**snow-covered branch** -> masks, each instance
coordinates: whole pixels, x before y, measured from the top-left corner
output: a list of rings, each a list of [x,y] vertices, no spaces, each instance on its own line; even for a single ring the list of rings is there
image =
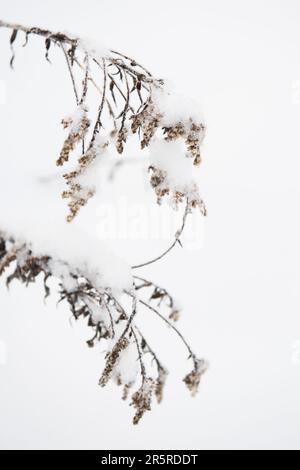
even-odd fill
[[[179,339],[187,350],[193,366],[192,371],[185,376],[184,381],[190,391],[195,394],[207,365],[205,360],[199,359],[174,322],[178,320],[180,309],[171,294],[155,283],[135,274],[134,270],[160,261],[179,244],[189,215],[196,207],[206,216],[205,206],[201,198],[196,177],[196,168],[201,162],[200,149],[205,133],[205,125],[194,105],[168,90],[163,80],[157,79],[143,66],[133,59],[116,51],[102,48],[69,34],[0,21],[0,27],[10,30],[11,66],[15,63],[16,42],[19,35],[25,35],[25,46],[31,35],[44,39],[45,57],[49,62],[52,48],[57,47],[63,55],[74,96],[74,111],[61,121],[67,136],[55,161],[57,166],[67,168],[64,177],[67,187],[61,196],[68,201],[67,222],[71,222],[97,190],[93,168],[109,148],[115,148],[121,157],[125,158],[129,137],[138,140],[141,149],[149,158],[150,183],[156,194],[158,203],[168,199],[172,206],[184,205],[182,222],[170,246],[159,256],[131,267],[99,245],[99,240],[89,239],[63,220],[63,227],[58,223],[53,223],[54,236],[48,231],[39,239],[34,227],[30,226],[27,233],[8,227],[13,222],[0,220],[0,276],[6,276],[7,286],[15,279],[27,285],[42,278],[46,298],[50,294],[49,279],[54,278],[60,301],[67,302],[75,319],[85,319],[92,332],[87,344],[92,347],[99,342],[104,343],[107,351],[105,365],[98,383],[103,387],[111,380],[122,386],[124,400],[131,394],[132,404],[135,409],[134,424],[137,424],[146,411],[150,410],[153,394],[161,402],[168,372],[159,357],[149,344],[147,336],[137,323],[141,310],[161,319]],[[91,87],[97,92],[97,109],[95,114],[90,111]],[[149,354],[152,360],[149,365]]]
[[[194,365],[193,371],[183,379],[194,395],[196,391],[202,375],[206,369],[206,361],[198,360],[187,342],[179,331],[172,323],[172,314],[169,320],[150,304],[158,299],[162,302],[166,298],[170,301],[169,307],[173,313],[175,305],[172,297],[164,290],[156,286],[150,300],[146,302],[138,298],[138,292],[144,286],[137,286],[133,283],[130,290],[127,291],[125,279],[123,293],[132,298],[132,310],[125,309],[117,298],[120,287],[119,282],[117,288],[111,282],[109,286],[107,281],[103,281],[103,287],[98,286],[97,279],[102,278],[100,273],[91,280],[90,273],[83,268],[73,270],[67,262],[48,255],[35,253],[29,244],[15,242],[13,238],[2,232],[0,236],[0,277],[8,271],[6,278],[7,287],[14,280],[18,280],[27,286],[42,277],[45,297],[50,296],[50,288],[48,284],[49,278],[55,278],[60,301],[68,302],[72,315],[76,320],[85,319],[88,325],[93,331],[93,336],[87,340],[88,347],[94,347],[97,342],[105,341],[107,348],[106,363],[98,384],[104,386],[112,379],[124,387],[123,397],[127,398],[129,391],[138,381],[139,374],[142,387],[132,395],[132,401],[137,410],[134,420],[136,425],[146,410],[150,410],[152,392],[156,395],[158,402],[162,401],[163,391],[167,375],[167,371],[147,342],[143,333],[135,324],[134,320],[138,312],[138,304],[142,305],[157,315],[175,331],[187,348]],[[146,368],[144,358],[149,352],[152,356],[156,365],[156,376]],[[192,386],[187,380],[192,374],[194,378]],[[140,363],[139,373],[136,367],[137,357]],[[146,281],[146,287],[153,286],[152,282]],[[200,363],[202,368],[197,370]]]
[[[11,66],[15,59],[15,43],[19,33],[25,35],[25,46],[30,35],[37,35],[45,39],[45,56],[48,61],[51,46],[57,46],[62,50],[66,63],[67,71],[70,76],[75,99],[75,111],[62,120],[63,127],[68,131],[59,156],[56,161],[57,166],[67,166],[73,153],[81,146],[81,150],[77,160],[77,167],[67,170],[64,176],[68,188],[61,196],[68,200],[69,212],[67,219],[70,223],[81,209],[95,193],[97,188],[89,184],[88,171],[110,146],[115,147],[120,155],[124,153],[128,139],[132,135],[136,134],[142,150],[148,148],[150,152],[150,182],[157,196],[158,202],[168,196],[175,205],[184,202],[187,197],[193,207],[198,207],[205,215],[205,206],[200,196],[194,173],[193,165],[198,166],[201,161],[200,149],[205,133],[205,125],[201,115],[196,111],[193,103],[189,103],[181,97],[169,92],[162,79],[157,79],[144,67],[135,60],[116,51],[102,48],[74,36],[35,27],[26,27],[0,21],[0,27],[11,29],[10,44],[12,51]],[[100,95],[97,115],[93,118],[89,109],[89,86],[96,86]],[[97,85],[101,73],[102,85]]]

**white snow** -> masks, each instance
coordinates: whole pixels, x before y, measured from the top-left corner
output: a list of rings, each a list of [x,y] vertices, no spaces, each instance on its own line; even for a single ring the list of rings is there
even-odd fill
[[[49,262],[49,266],[53,275],[54,276],[60,279],[63,286],[67,292],[71,292],[75,290],[77,286],[77,284],[76,279],[75,279],[71,276],[69,267],[68,266],[65,262],[59,260],[51,259]]]
[[[81,125],[82,121],[84,117],[87,113],[88,112],[88,108],[86,104],[80,104],[69,114],[63,118],[63,122],[70,125],[68,125],[69,129],[69,132],[76,133],[79,129]]]
[[[92,300],[90,297],[86,296],[85,298],[85,302],[88,306],[91,313],[92,319],[95,324],[100,323],[98,322],[103,322],[106,328],[109,328],[111,321],[110,323],[109,313],[107,309],[104,305],[100,305],[96,300]]]
[[[107,57],[111,55],[110,49],[103,44],[98,43],[98,42],[87,37],[83,37],[85,38],[80,38],[78,41],[78,45],[81,50],[85,53],[87,53],[99,60],[101,60],[101,58]]]
[[[132,385],[135,383],[139,369],[139,363],[137,349],[134,338],[132,335],[129,339],[129,343],[128,347],[124,349],[118,359],[112,375],[116,382],[118,382],[120,378],[123,385]],[[126,326],[127,321],[121,321],[114,324],[114,337],[106,339],[105,349],[106,353],[111,352],[123,333]],[[98,319],[104,322],[108,329],[110,325],[110,319],[108,313],[103,312],[103,317],[100,311],[96,311],[92,313],[93,319]],[[115,313],[112,309],[112,315],[115,320]],[[92,302],[89,302],[89,307]]]
[[[193,164],[192,158],[186,158],[186,148],[184,142],[180,139],[168,142],[161,138],[157,138],[149,145],[150,159],[150,165],[167,173],[166,185],[172,190],[181,192],[190,196],[195,190],[195,185],[197,188],[197,177],[196,179],[197,170]]]
[[[100,134],[97,134],[94,144],[93,149],[95,153],[95,158],[84,171],[83,173],[76,178],[76,181],[84,188],[90,189],[96,191],[100,184],[101,175],[99,174],[103,166],[103,164],[108,163],[111,158],[111,154],[110,149],[108,146],[109,142],[109,136]]]
[[[8,233],[19,241],[30,243],[35,255],[51,255],[55,260],[67,263],[74,272],[79,272],[85,276],[99,288],[110,288],[118,294],[124,289],[130,289],[132,285],[131,269],[124,261],[109,250],[104,242],[98,238],[92,220],[83,226],[80,220],[69,224],[65,221],[66,209],[63,201],[60,197],[60,177],[48,182],[41,182],[25,174],[24,177],[13,172],[9,167],[0,174],[0,182],[4,197],[0,198],[0,230]],[[70,280],[66,274],[63,263],[53,265],[58,275],[71,289]]]
[[[121,379],[123,384],[133,385],[135,382],[137,377],[139,366],[137,350],[134,340],[132,339],[128,347],[123,351],[116,368],[114,372],[114,375],[117,379],[118,375]]]
[[[204,124],[205,122],[202,114],[200,105],[196,100],[177,92],[167,83],[163,88],[156,88],[152,90],[152,96],[155,103],[159,110],[163,115],[162,122],[163,126],[170,126],[180,123],[185,124],[191,119],[196,122]]]

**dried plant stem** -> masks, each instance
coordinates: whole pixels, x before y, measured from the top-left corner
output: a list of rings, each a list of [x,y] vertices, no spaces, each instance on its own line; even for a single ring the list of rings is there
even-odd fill
[[[156,364],[158,369],[164,369],[164,368],[161,363],[156,354],[150,346],[148,342],[145,338],[141,331],[138,327],[137,325],[134,326],[136,330],[137,331],[148,350],[148,351],[152,356]]]
[[[62,49],[76,102],[76,108],[73,113],[62,120],[63,127],[68,130],[57,162],[58,166],[66,165],[67,169],[63,176],[66,183],[66,189],[61,196],[68,201],[69,213],[66,219],[70,223],[81,209],[96,192],[97,185],[90,176],[94,170],[93,163],[106,152],[108,146],[113,146],[121,155],[129,146],[128,138],[136,134],[142,150],[153,144],[156,137],[163,145],[181,139],[183,149],[179,157],[192,158],[195,166],[201,162],[200,146],[204,137],[205,125],[184,114],[175,122],[168,124],[169,115],[164,103],[171,95],[163,86],[163,80],[157,79],[144,67],[130,57],[114,50],[99,52],[78,37],[37,27],[29,27],[0,20],[0,27],[11,30],[9,41],[11,52],[11,68],[15,57],[15,41],[19,32],[25,34],[25,47],[31,34],[44,38],[45,58],[50,62],[48,55],[50,47],[55,45]],[[94,334],[87,342],[90,347],[103,340],[108,340],[106,360],[99,384],[104,387],[112,377],[124,386],[124,397],[135,383],[122,373],[123,358],[130,361],[131,351],[130,347],[135,344],[138,356],[141,385],[131,396],[135,414],[133,420],[134,424],[138,423],[146,411],[151,410],[153,392],[159,404],[162,400],[167,371],[135,322],[139,306],[143,306],[163,320],[177,335],[186,347],[195,367],[183,380],[192,394],[196,393],[202,376],[207,367],[206,361],[198,359],[181,332],[157,308],[171,309],[170,319],[176,321],[179,316],[173,297],[163,288],[143,277],[132,274],[132,286],[114,293],[114,280],[110,287],[99,282],[101,275],[101,265],[95,276],[89,272],[89,267],[71,267],[66,261],[47,255],[34,254],[31,243],[20,243],[4,232],[0,232],[0,276],[12,268],[6,280],[8,287],[13,280],[18,280],[27,286],[41,275],[46,298],[51,293],[47,281],[52,277],[59,282],[60,301],[66,300],[75,319],[86,319]],[[164,167],[163,163],[158,161],[156,167],[150,166],[150,183],[156,194],[158,203],[165,197],[170,198],[175,206],[186,203],[181,224],[171,245],[161,254],[152,260],[132,266],[134,270],[151,265],[165,258],[178,244],[182,246],[180,239],[186,226],[187,217],[193,208],[199,207],[204,216],[206,212],[196,182],[191,178],[183,188],[178,188]],[[148,302],[137,297],[139,292],[146,293],[148,288],[153,291]],[[147,353],[151,354],[157,376],[153,380],[153,370],[145,357]],[[89,93],[91,83],[97,91],[95,103]],[[75,156],[75,162],[71,160],[78,149],[81,154]],[[122,305],[121,295],[126,297],[126,304]],[[136,372],[136,359],[134,353],[134,375]],[[97,112],[90,109],[90,104],[95,105]],[[115,167],[109,177],[113,179]]]
[[[156,309],[141,299],[139,299],[138,302],[154,313],[166,323],[180,338],[186,347],[189,353],[189,358],[192,358],[194,364],[197,359],[197,357],[184,337],[180,331],[166,318]],[[126,294],[132,297],[132,294],[126,290]]]
[[[165,256],[169,254],[178,243],[181,245],[180,238],[184,231],[188,215],[190,212],[190,205],[188,200],[187,198],[186,206],[183,217],[182,223],[180,229],[176,232],[174,241],[169,248],[160,255],[157,257],[151,260],[141,264],[132,266],[132,269],[138,269],[155,263],[158,261],[162,260]]]
[[[71,80],[77,106],[79,103],[79,98],[76,84],[74,75],[71,67],[70,60],[68,56],[63,43],[61,41],[60,45],[64,55]]]
[[[91,149],[95,140],[97,134],[102,126],[101,120],[101,116],[103,111],[106,95],[107,74],[106,69],[105,61],[103,58],[103,87],[101,103],[100,104],[96,121],[93,132],[92,138],[90,144],[89,149]]]
[[[112,315],[112,313],[109,306],[107,302],[104,301],[104,304],[107,311],[109,315],[111,326],[112,334],[112,338],[116,337],[115,336],[114,323]]]
[[[134,338],[138,354],[139,363],[140,363],[141,372],[142,380],[142,384],[145,382],[146,378],[146,370],[145,365],[142,358],[142,355],[138,339],[135,332],[135,328],[133,327],[132,326],[131,331],[132,333]]]
[[[70,45],[74,45],[77,43],[77,39],[71,38],[64,34],[59,32],[55,33],[49,30],[44,29],[37,27],[27,27],[23,25],[15,23],[11,23],[0,20],[0,27],[21,31],[27,34],[32,34],[42,36],[40,37],[50,38],[51,41],[58,42],[63,42]]]
[[[150,281],[142,277],[134,275],[134,279],[139,281],[143,283],[142,285],[138,286],[136,286],[136,290],[139,290],[143,288],[152,287],[156,290],[155,291],[161,292],[163,293],[161,297],[167,297],[169,301],[169,306],[171,309],[174,305],[174,300],[170,293],[165,289],[159,286],[152,281]],[[156,297],[151,297],[154,298]]]

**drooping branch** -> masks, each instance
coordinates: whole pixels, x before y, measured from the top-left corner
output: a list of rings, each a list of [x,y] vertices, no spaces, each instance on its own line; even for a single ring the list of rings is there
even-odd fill
[[[205,125],[190,116],[179,116],[173,122],[168,113],[174,105],[163,103],[171,97],[165,88],[163,80],[154,78],[150,71],[129,56],[113,50],[104,50],[98,53],[96,48],[77,37],[36,27],[29,27],[0,20],[0,27],[12,30],[10,44],[13,54],[11,63],[15,57],[14,45],[19,32],[25,34],[27,43],[31,34],[45,39],[46,58],[48,59],[50,46],[58,46],[63,51],[77,106],[75,112],[62,120],[64,128],[69,131],[56,164],[60,166],[67,165],[72,155],[78,148],[81,142],[81,152],[77,159],[77,169],[67,170],[64,176],[68,189],[62,193],[63,198],[68,200],[69,213],[66,221],[71,222],[81,209],[95,193],[95,188],[90,187],[82,178],[90,167],[103,153],[109,147],[115,147],[120,155],[124,153],[130,134],[137,134],[142,149],[150,147],[156,136],[163,136],[164,142],[184,141],[186,151],[181,157],[191,157],[195,165],[200,164],[200,146],[205,134]],[[150,182],[157,196],[159,202],[165,197],[169,197],[177,205],[189,199],[191,208],[198,207],[204,215],[205,208],[197,187],[193,181],[175,186],[166,171],[158,165],[150,165]],[[97,116],[93,118],[89,110],[87,95],[91,83],[101,94]],[[96,84],[99,71],[104,76],[102,89]],[[78,83],[83,83],[82,92],[78,91]],[[86,150],[85,141],[88,137],[90,142]],[[171,250],[173,245],[164,255]],[[92,64],[96,67],[94,71]],[[176,239],[174,245],[178,244]]]
[[[178,321],[180,316],[180,309],[173,297],[166,289],[160,286],[153,282],[139,276],[134,276],[134,280],[142,282],[140,283],[142,284],[136,285],[136,290],[151,289],[151,294],[149,298],[149,302],[158,302],[158,307],[162,307],[162,304],[166,305],[169,310],[169,319],[174,321]]]
[[[118,367],[123,354],[129,348],[131,344],[135,345],[140,366],[140,373],[141,383],[140,387],[132,396],[133,403],[136,409],[134,423],[137,424],[145,412],[151,409],[151,401],[152,391],[156,396],[159,404],[162,399],[163,391],[167,375],[167,371],[146,340],[142,331],[135,323],[135,318],[138,313],[138,303],[152,311],[176,332],[187,348],[194,363],[194,369],[187,377],[193,376],[193,387],[184,379],[191,391],[195,393],[205,369],[205,361],[198,359],[183,336],[175,326],[156,309],[141,299],[137,298],[140,287],[133,284],[132,291],[124,291],[132,300],[131,310],[127,311],[113,295],[109,288],[96,288],[83,270],[73,271],[64,260],[58,260],[48,255],[35,255],[30,246],[24,243],[18,243],[4,232],[0,232],[0,276],[7,272],[7,285],[16,280],[28,285],[38,280],[42,274],[45,297],[50,295],[49,279],[53,277],[58,285],[59,301],[67,301],[73,316],[75,320],[86,319],[88,325],[94,331],[93,336],[87,341],[88,347],[94,347],[96,343],[105,340],[111,341],[113,345],[112,349],[107,354],[105,366],[99,381],[99,385],[104,386],[114,377],[124,386],[124,399],[134,383],[122,382],[122,377],[118,371]],[[156,379],[146,369],[144,358],[147,353],[151,354],[156,365],[157,373]],[[120,331],[120,327],[122,332],[117,335],[115,331]]]

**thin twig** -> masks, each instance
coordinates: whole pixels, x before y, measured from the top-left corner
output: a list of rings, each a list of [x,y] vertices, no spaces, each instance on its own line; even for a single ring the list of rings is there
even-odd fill
[[[129,61],[130,61],[131,65],[137,66],[143,70],[151,77],[152,77],[152,75],[149,70],[148,70],[143,66],[138,63],[133,59],[126,55],[120,53],[114,50],[111,50],[112,53],[118,55],[123,58]]]
[[[187,200],[186,207],[183,217],[182,224],[180,228],[176,233],[175,235],[175,239],[171,246],[160,255],[157,257],[151,260],[141,264],[132,266],[132,269],[138,269],[152,264],[164,258],[177,244],[178,242],[180,245],[180,238],[184,230],[186,223],[187,218],[189,213],[190,213],[190,209],[189,200]]]
[[[103,67],[103,86],[102,99],[99,108],[96,122],[94,128],[92,138],[88,149],[92,148],[94,142],[97,134],[99,132],[99,128],[102,126],[101,121],[101,116],[102,114],[106,96],[106,93],[107,75],[106,68],[105,59],[102,59]]]
[[[131,330],[132,334],[133,334],[137,349],[138,353],[138,356],[140,364],[142,379],[142,385],[143,385],[146,379],[146,372],[145,365],[142,359],[142,355],[140,347],[136,334],[134,330],[134,327],[132,327]]]
[[[153,307],[144,301],[140,299],[139,298],[138,302],[145,307],[150,310],[158,316],[172,329],[173,329],[180,338],[188,350],[189,354],[189,357],[193,359],[194,364],[196,364],[196,360],[197,358],[195,354],[192,350],[190,346],[180,331],[166,318],[157,310]],[[132,296],[131,292],[126,291],[126,295]]]
[[[145,338],[141,331],[138,327],[139,326],[134,325],[135,328],[138,332],[142,340],[145,344],[150,354],[152,355],[153,359],[156,363],[158,369],[164,369],[164,368],[159,360],[157,356],[153,350],[150,346],[148,342]]]
[[[74,94],[75,94],[76,102],[77,106],[79,103],[79,99],[76,84],[73,72],[71,66],[69,58],[65,50],[64,45],[61,41],[60,45],[62,49],[66,60],[69,73],[72,83]]]
[[[112,338],[116,337],[115,336],[114,323],[111,311],[108,304],[104,300],[104,304],[108,313],[110,318],[112,334]]]
[[[85,74],[83,84],[83,89],[81,98],[79,104],[83,104],[86,98],[88,89],[89,71],[89,58],[88,54],[86,54],[84,59],[85,65]]]

